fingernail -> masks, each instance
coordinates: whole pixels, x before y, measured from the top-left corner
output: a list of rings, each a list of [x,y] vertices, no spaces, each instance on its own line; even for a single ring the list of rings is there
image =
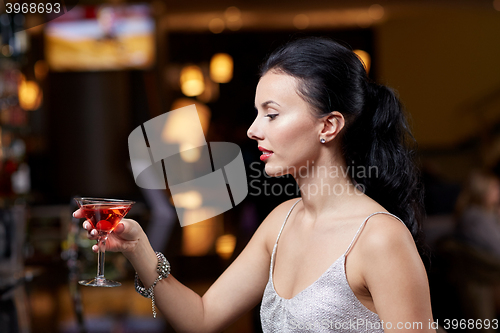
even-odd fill
[[[94,251],[97,250],[98,246],[97,245],[93,245],[92,248]]]
[[[74,218],[75,216],[75,212],[74,211],[72,215],[73,215]]]
[[[98,235],[97,234],[97,232],[95,229],[91,231],[91,235],[94,236]]]

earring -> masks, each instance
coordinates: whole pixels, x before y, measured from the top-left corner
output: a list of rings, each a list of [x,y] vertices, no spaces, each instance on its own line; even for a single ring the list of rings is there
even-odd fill
[[[327,141],[323,138],[321,138],[320,141],[321,143],[325,143]]]

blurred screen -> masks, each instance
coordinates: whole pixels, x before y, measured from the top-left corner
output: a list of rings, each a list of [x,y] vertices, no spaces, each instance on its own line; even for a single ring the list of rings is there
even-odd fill
[[[149,6],[144,4],[137,5],[101,6],[77,6],[65,14],[47,23],[45,31],[45,56],[51,70],[58,71],[88,71],[134,69],[147,69],[154,65],[155,57],[155,44],[154,23]]]

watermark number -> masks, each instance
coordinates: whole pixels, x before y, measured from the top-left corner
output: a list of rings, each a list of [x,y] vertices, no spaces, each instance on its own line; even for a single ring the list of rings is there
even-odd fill
[[[38,14],[49,13],[55,13],[57,14],[61,12],[61,3],[21,3],[23,4],[18,3],[14,3],[6,2],[5,5],[6,6],[5,11],[8,14],[13,14],[11,13],[17,14],[21,13],[25,14],[29,13],[33,14],[38,13]]]

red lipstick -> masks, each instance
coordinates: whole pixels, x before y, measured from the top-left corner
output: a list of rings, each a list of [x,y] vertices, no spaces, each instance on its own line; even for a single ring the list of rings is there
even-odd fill
[[[267,159],[273,155],[273,152],[264,148],[260,146],[257,148],[264,153],[260,156],[260,160],[263,161],[267,160]]]

